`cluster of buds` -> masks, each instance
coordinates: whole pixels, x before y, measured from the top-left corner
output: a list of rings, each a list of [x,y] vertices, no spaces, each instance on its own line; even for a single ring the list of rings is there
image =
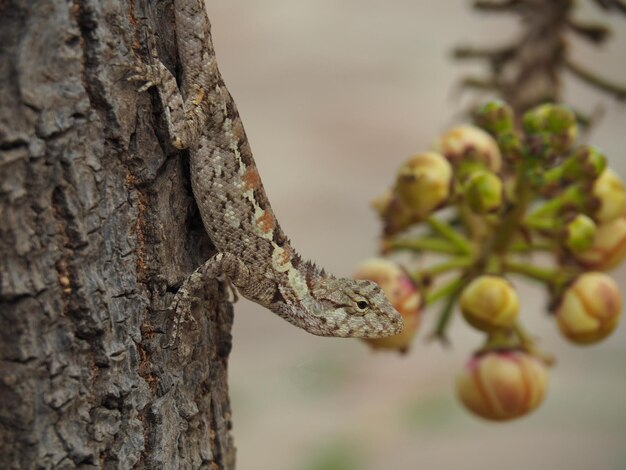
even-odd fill
[[[383,222],[382,256],[402,251],[430,255],[420,269],[402,269],[397,263],[380,258],[366,262],[357,272],[357,277],[378,281],[409,326],[398,336],[369,342],[373,347],[406,351],[416,333],[422,309],[435,304],[442,304],[432,337],[447,341],[447,328],[457,306],[467,323],[484,334],[484,343],[475,352],[457,380],[457,396],[467,408],[482,417],[496,421],[521,417],[539,406],[545,394],[552,357],[541,351],[522,325],[519,296],[510,278],[517,275],[544,283],[551,298],[548,309],[564,338],[575,344],[593,344],[607,337],[618,325],[622,307],[621,293],[615,281],[605,272],[619,265],[626,256],[626,191],[620,177],[608,167],[605,155],[595,147],[584,145],[576,146],[577,128],[574,114],[564,105],[545,104],[528,111],[518,122],[509,106],[498,100],[486,104],[476,115],[476,126],[462,125],[443,134],[430,150],[413,156],[401,165],[392,189],[372,204]],[[552,256],[552,266],[535,265],[531,253],[543,252]]]

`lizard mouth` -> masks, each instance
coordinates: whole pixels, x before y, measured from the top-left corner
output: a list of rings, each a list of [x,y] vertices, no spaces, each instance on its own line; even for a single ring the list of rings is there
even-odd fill
[[[334,312],[335,314],[325,318],[325,325],[323,336],[347,337],[364,338],[381,338],[395,335],[400,333],[404,327],[404,323],[401,315],[397,312],[393,312],[396,314],[377,314],[373,312],[365,315],[357,316],[350,315],[344,312]]]

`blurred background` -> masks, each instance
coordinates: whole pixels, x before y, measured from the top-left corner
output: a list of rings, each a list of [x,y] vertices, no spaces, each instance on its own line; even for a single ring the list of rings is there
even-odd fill
[[[408,156],[427,148],[443,130],[462,120],[471,94],[459,94],[458,83],[467,72],[484,72],[484,65],[453,62],[450,51],[457,45],[492,45],[512,39],[520,28],[513,16],[475,14],[467,0],[396,0],[381,2],[316,0],[245,2],[241,0],[211,0],[207,1],[220,68],[241,112],[266,188],[278,218],[298,251],[338,275],[351,275],[356,265],[377,252],[380,224],[368,203],[391,185],[398,165]],[[244,299],[237,303],[230,380],[238,468],[262,470],[443,469],[525,468],[617,470],[626,468],[626,325],[599,345],[584,348],[567,345],[545,312],[546,296],[530,284],[517,282],[523,304],[522,319],[541,340],[541,346],[557,356],[546,401],[534,414],[510,423],[492,424],[471,416],[454,398],[454,378],[473,350],[481,344],[481,337],[455,317],[450,333],[453,345],[448,349],[424,339],[433,326],[436,311],[426,311],[420,334],[408,355],[372,352],[360,341],[313,337]],[[604,112],[588,139],[605,150],[612,166],[626,178],[626,107],[568,76],[564,82],[565,100],[588,112]],[[599,49],[572,39],[573,58],[617,82],[626,82],[626,18],[616,14],[611,19],[581,0],[580,19],[609,21],[614,33],[611,43]],[[625,266],[614,272],[621,287],[626,287]]]

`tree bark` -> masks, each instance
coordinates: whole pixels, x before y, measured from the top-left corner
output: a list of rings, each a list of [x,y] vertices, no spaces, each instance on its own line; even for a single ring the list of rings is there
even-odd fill
[[[171,1],[136,3],[124,0],[0,0],[0,468],[234,468],[234,455],[226,375],[231,342],[232,309],[222,284],[211,282],[194,315],[196,322],[183,332],[178,349],[165,348],[173,314],[168,309],[177,285],[210,255],[212,247],[202,227],[190,189],[186,154],[169,147],[154,92],[136,93],[137,85],[124,80],[136,54],[146,56],[142,24],[157,32],[160,58],[175,72],[178,64]]]

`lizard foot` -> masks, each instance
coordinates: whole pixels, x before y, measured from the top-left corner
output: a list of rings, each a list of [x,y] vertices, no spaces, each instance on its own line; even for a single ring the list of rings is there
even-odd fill
[[[140,82],[145,82],[136,90],[141,93],[153,87],[162,85],[165,80],[165,74],[163,70],[164,66],[159,62],[152,64],[148,64],[138,61],[134,66],[130,67],[130,73],[133,74],[126,78],[127,81]]]

